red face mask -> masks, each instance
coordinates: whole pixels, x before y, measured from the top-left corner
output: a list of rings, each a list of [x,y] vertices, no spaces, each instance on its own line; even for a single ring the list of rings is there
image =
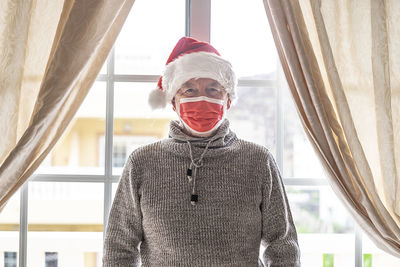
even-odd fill
[[[201,97],[182,98],[180,100],[178,112],[180,118],[186,129],[194,135],[201,136],[207,136],[212,132],[219,127],[225,117],[226,112],[226,108],[225,101],[217,99],[200,96]]]

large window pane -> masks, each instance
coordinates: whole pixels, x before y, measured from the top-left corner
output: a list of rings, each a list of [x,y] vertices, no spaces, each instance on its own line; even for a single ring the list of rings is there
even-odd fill
[[[329,186],[286,186],[286,190],[295,222],[298,233],[354,233],[354,224],[347,211]]]
[[[104,165],[100,164],[99,151],[104,151],[104,145],[101,141],[101,136],[104,136],[105,130],[106,91],[106,82],[96,82],[89,92],[74,118],[64,133],[48,156],[35,173],[68,174],[104,174]]]
[[[354,246],[355,242],[354,227],[354,223],[343,206],[334,194],[329,186],[286,186],[289,201],[299,238],[299,244],[301,248],[302,262],[304,266],[348,266],[354,267]],[[334,265],[322,265],[324,259],[327,261],[334,261]]]
[[[18,190],[8,201],[3,209],[0,213],[0,267],[3,260],[4,262],[4,266],[11,267],[16,267],[18,257],[19,243],[19,235],[20,209],[20,190]]]
[[[275,155],[276,133],[276,92],[275,88],[257,87],[238,87],[238,102],[227,112],[230,123],[231,129],[236,133],[238,137],[250,141],[252,141],[265,146]]]
[[[162,73],[167,59],[178,39],[185,35],[185,0],[136,0],[120,34],[116,42],[115,57],[115,73],[120,74],[148,74],[157,75]]]
[[[302,126],[293,101],[289,91],[287,88],[282,88],[284,108],[284,163],[283,174],[285,178],[325,178],[325,171],[324,171],[320,161],[310,143]]]
[[[28,266],[44,266],[46,262],[50,266],[56,266],[53,264],[58,264],[58,266],[69,266],[94,267],[101,266],[101,262],[103,221],[103,198],[104,186],[100,183],[75,183],[53,182],[29,182],[28,228],[27,249],[28,252],[27,259]]]
[[[224,57],[231,61],[240,79],[275,79],[277,64],[277,56],[275,47],[262,1],[233,0],[216,0],[211,2],[211,42],[220,53]]]
[[[152,111],[148,103],[148,96],[155,85],[154,83],[115,83],[115,96],[114,121],[113,160],[113,174],[120,175],[125,162],[127,158],[133,150],[141,146],[161,139],[167,137],[169,126],[170,119],[178,119],[176,114],[169,105],[165,110],[158,110]]]

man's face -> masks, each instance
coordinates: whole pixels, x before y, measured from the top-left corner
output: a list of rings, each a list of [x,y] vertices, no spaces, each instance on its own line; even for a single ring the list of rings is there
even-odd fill
[[[186,98],[204,96],[211,98],[217,99],[224,100],[228,99],[227,104],[227,109],[229,109],[231,102],[226,91],[224,87],[214,80],[209,78],[200,78],[196,79],[191,79],[182,85],[182,86],[177,92],[175,96],[172,101],[173,109],[175,112],[176,108],[176,103],[181,103],[178,101],[182,98]]]

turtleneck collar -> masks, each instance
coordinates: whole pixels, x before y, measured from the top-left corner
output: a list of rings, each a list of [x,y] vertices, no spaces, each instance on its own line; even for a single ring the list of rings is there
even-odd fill
[[[212,136],[204,137],[197,137],[186,134],[183,130],[182,126],[178,120],[171,120],[169,127],[169,138],[173,138],[175,141],[180,142],[186,143],[188,141],[196,147],[205,147],[210,140],[212,140],[208,148],[214,148],[223,147],[230,143],[236,136],[229,128],[229,120],[225,119],[220,126]]]
[[[208,150],[204,157],[206,158],[216,156],[229,151],[234,143],[237,139],[236,134],[230,130],[229,125],[229,120],[225,118],[221,125],[216,131],[214,135],[207,137],[195,137],[187,134],[183,132],[182,127],[179,120],[174,120],[170,121],[168,138],[164,140],[164,145],[165,143],[167,149],[171,151],[186,157],[190,156],[189,155],[189,151],[187,141],[189,141],[193,148],[193,154],[198,155],[202,152],[209,142]]]

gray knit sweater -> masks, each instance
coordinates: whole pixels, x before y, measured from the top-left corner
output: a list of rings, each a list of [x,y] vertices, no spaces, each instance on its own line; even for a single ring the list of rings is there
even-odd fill
[[[300,254],[296,233],[284,188],[278,168],[270,152],[262,146],[239,139],[229,128],[229,121],[226,119],[212,138],[194,138],[183,133],[177,120],[170,122],[169,138],[142,147],[133,151],[126,163],[109,216],[104,245],[103,267],[152,266],[186,266],[190,267],[225,266],[251,267],[264,266],[300,266]],[[262,264],[259,254],[261,242],[266,248],[262,255]],[[191,194],[197,195],[197,202],[191,202]],[[188,176],[187,170],[191,166],[193,176]],[[203,160],[199,162],[200,155],[204,153]],[[190,156],[192,151],[193,163]]]

